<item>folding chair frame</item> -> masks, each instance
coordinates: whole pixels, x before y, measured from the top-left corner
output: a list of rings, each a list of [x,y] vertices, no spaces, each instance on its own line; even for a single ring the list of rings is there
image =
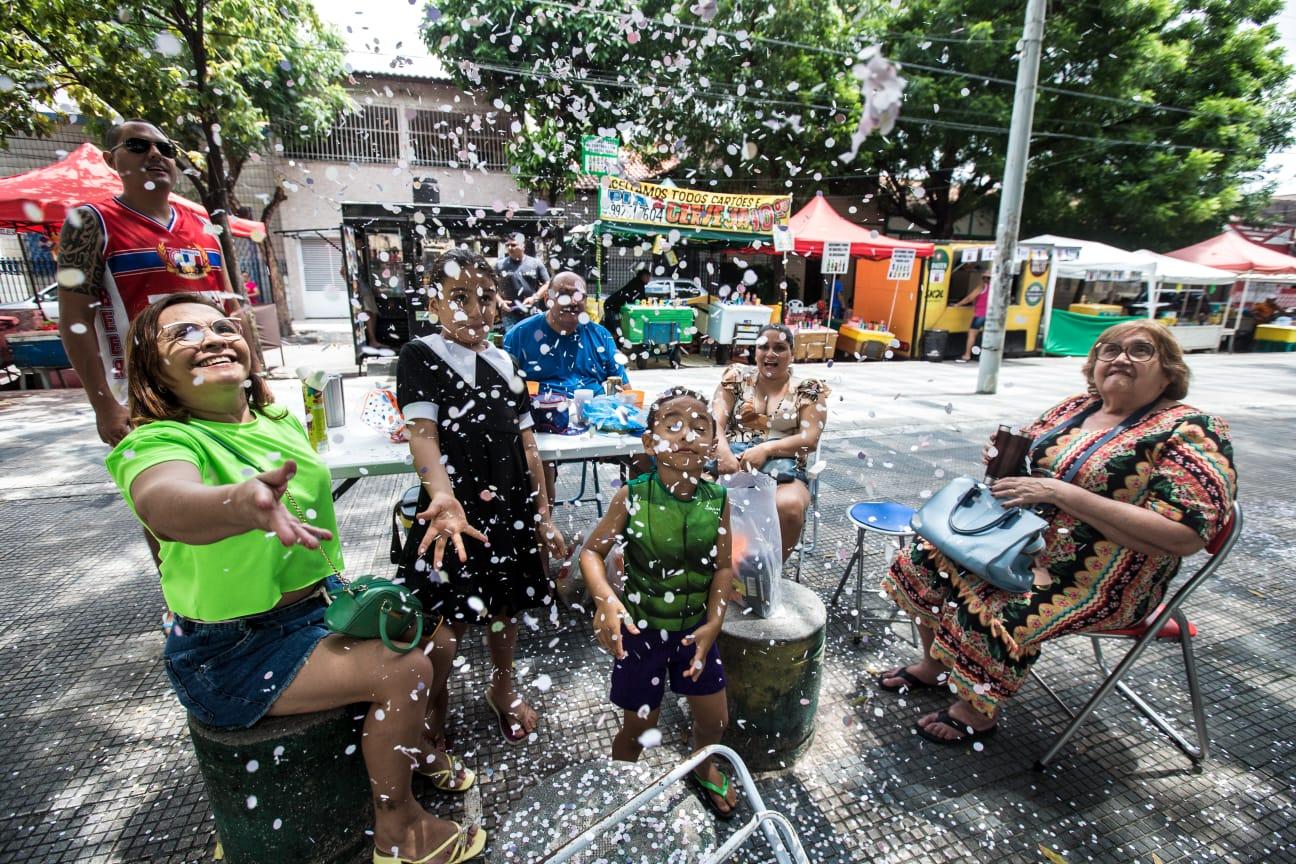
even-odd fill
[[[821,476],[827,467],[827,463],[820,458],[821,444],[816,447],[813,461],[806,471],[811,501],[809,507],[810,519],[803,522],[799,539],[792,556],[789,557],[789,564],[795,559],[795,581],[800,583],[802,579],[803,554],[816,550],[820,518],[818,508],[818,495]],[[809,545],[805,545],[805,535],[808,521],[811,527],[811,541]]]
[[[697,751],[673,769],[660,777],[644,790],[545,858],[541,864],[563,864],[587,849],[601,836],[681,780],[712,755],[720,756],[731,764],[754,813],[753,817],[734,833],[715,851],[701,860],[700,864],[719,864],[729,858],[757,829],[761,829],[779,864],[809,864],[808,859],[793,827],[783,815],[766,807],[745,764],[735,751],[723,745],[711,745]]]
[[[1078,712],[1073,711],[1033,669],[1031,674],[1073,719],[1034,766],[1041,771],[1052,761],[1106,696],[1115,689],[1175,743],[1196,764],[1208,758],[1209,746],[1206,719],[1193,651],[1189,623],[1181,608],[1184,601],[1207,579],[1211,577],[1228,556],[1243,530],[1243,512],[1236,501],[1221,533],[1208,547],[1209,557],[1198,569],[1160,608],[1150,624],[1139,637],[1108,633],[1082,634],[1090,637],[1097,662],[1106,678]],[[1193,710],[1197,745],[1193,746],[1157,711],[1121,680],[1152,642],[1156,640],[1162,629],[1171,618],[1176,621]],[[1134,644],[1113,670],[1109,669],[1103,657],[1100,639],[1134,639]]]

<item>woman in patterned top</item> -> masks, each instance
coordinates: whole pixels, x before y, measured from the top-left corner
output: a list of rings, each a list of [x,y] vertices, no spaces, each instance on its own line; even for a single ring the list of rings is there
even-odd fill
[[[794,338],[789,328],[779,324],[767,324],[760,330],[752,350],[753,367],[735,363],[726,370],[712,400],[712,413],[722,434],[717,438],[716,457],[717,473],[728,474],[742,470],[764,472],[777,480],[776,505],[779,517],[784,562],[798,543],[810,500],[806,471],[809,458],[815,453],[827,418],[826,402],[831,391],[822,380],[794,377],[791,368]]]
[[[1063,401],[1021,432],[1036,440],[1028,456],[1032,475],[996,480],[990,490],[1004,505],[1051,508],[1045,548],[1036,558],[1034,591],[1015,595],[963,572],[923,541],[894,562],[882,586],[905,612],[919,620],[924,652],[921,662],[880,675],[878,685],[889,692],[947,686],[959,696],[950,708],[918,719],[918,734],[939,744],[967,744],[994,734],[1001,704],[1021,687],[1044,641],[1066,634],[1125,628],[1140,622],[1160,602],[1183,557],[1198,553],[1224,526],[1237,490],[1232,447],[1226,422],[1179,402],[1187,393],[1189,372],[1178,344],[1167,329],[1151,321],[1118,323],[1100,334],[1083,367],[1089,392]],[[1093,452],[1070,484],[1058,479],[1106,432],[1128,420],[1133,421]]]

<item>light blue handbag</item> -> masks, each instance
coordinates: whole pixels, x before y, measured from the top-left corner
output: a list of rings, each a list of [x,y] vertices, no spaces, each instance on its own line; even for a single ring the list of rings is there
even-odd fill
[[[1049,523],[1031,509],[1006,507],[994,497],[985,483],[963,476],[954,479],[930,498],[911,518],[911,528],[961,568],[977,575],[998,588],[1015,593],[1025,593],[1033,588],[1033,556],[1044,548],[1043,533]],[[1159,398],[1135,411],[1088,446],[1076,459],[1060,479],[1069,484],[1092,454],[1116,435],[1138,423],[1153,410]],[[1095,404],[1037,438],[1031,448],[1034,452],[1044,443],[1083,421],[1101,406]]]
[[[930,498],[911,520],[912,529],[962,568],[974,573],[999,588],[1016,593],[1030,592],[1033,582],[1033,555],[1043,549],[1046,521],[1032,511],[1020,508],[1006,508],[992,496],[987,485],[967,477],[957,477]]]

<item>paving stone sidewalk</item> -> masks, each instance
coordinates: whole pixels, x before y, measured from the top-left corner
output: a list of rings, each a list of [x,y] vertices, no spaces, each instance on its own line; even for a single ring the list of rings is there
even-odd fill
[[[916,657],[903,627],[864,626],[865,641],[857,647],[846,602],[831,612],[816,735],[811,749],[789,770],[760,778],[767,804],[792,816],[813,862],[1044,861],[1046,848],[1071,861],[1296,861],[1296,645],[1290,630],[1296,595],[1289,562],[1296,559],[1293,412],[1258,408],[1231,419],[1239,457],[1248,532],[1221,574],[1191,601],[1214,753],[1199,769],[1114,696],[1047,772],[1031,769],[1066,717],[1038,686],[1029,683],[1005,713],[1000,733],[980,753],[938,749],[912,734],[915,717],[944,704],[938,696],[882,694],[871,684],[876,670]],[[102,452],[83,413],[67,420],[66,445],[52,446],[46,417],[75,403],[58,393],[0,401],[0,503],[0,673],[0,862],[192,862],[212,860],[213,827],[179,707],[166,684],[161,662],[160,592],[136,524],[101,467]],[[481,776],[480,792],[461,800],[427,796],[428,805],[449,819],[479,815],[491,829],[529,787],[561,768],[608,752],[618,716],[606,699],[608,659],[596,649],[585,618],[564,613],[523,630],[518,671],[543,719],[537,739],[517,749],[503,746],[482,695],[488,671],[481,639],[470,639],[450,682],[458,748]],[[827,437],[819,545],[807,561],[805,582],[828,599],[855,540],[843,513],[851,502],[875,495],[914,504],[946,474],[972,469],[990,424],[981,421],[892,434],[846,430]],[[389,505],[408,480],[380,476],[362,481],[338,503],[350,573],[388,573]],[[1131,679],[1189,724],[1191,715],[1174,648],[1162,645],[1150,651]],[[1098,682],[1084,643],[1046,649],[1038,668],[1076,705]],[[668,697],[662,746],[646,755],[650,766],[665,768],[685,755],[686,719]],[[596,516],[590,506],[562,511],[564,526],[587,526]],[[744,860],[763,861],[761,840],[754,840]],[[886,602],[870,593],[867,605],[886,613]],[[4,473],[42,480],[5,483]]]

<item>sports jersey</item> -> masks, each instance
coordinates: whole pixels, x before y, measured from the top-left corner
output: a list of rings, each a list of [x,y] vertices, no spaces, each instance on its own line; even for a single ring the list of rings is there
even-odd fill
[[[126,399],[125,339],[129,323],[152,302],[168,294],[187,292],[201,293],[220,303],[225,291],[222,251],[216,235],[210,232],[210,222],[186,208],[172,206],[169,221],[164,224],[124,204],[115,197],[102,202],[84,205],[98,218],[102,230],[105,265],[96,319],[96,332],[109,386],[120,402]]]

